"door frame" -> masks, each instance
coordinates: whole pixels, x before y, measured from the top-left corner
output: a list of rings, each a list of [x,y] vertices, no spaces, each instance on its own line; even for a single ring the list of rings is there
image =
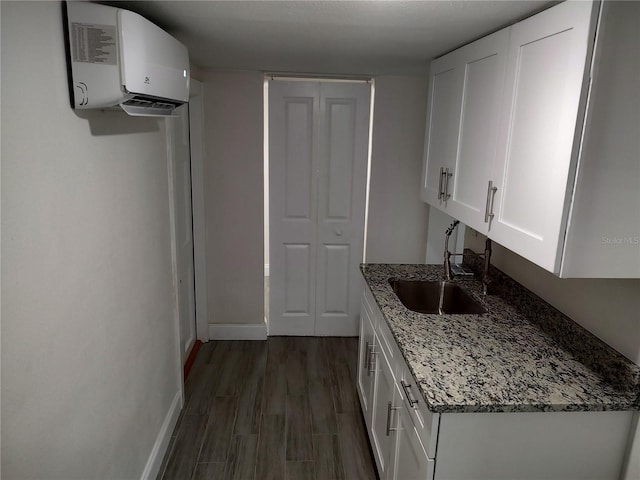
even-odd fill
[[[166,142],[168,186],[168,197],[170,232],[171,262],[174,303],[174,345],[177,371],[176,374],[180,391],[180,410],[185,404],[184,373],[184,364],[182,354],[182,342],[180,328],[180,311],[178,283],[179,285],[178,264],[177,229],[176,225],[175,204],[175,195],[174,197],[175,184],[174,165],[175,161],[174,154],[172,126],[170,119],[166,119],[164,123]]]
[[[191,164],[192,206],[194,251],[195,293],[196,338],[202,342],[209,342],[208,310],[207,303],[206,240],[204,205],[204,159],[205,155],[204,144],[204,88],[201,82],[191,78],[189,104],[189,109]]]
[[[192,77],[190,91],[189,116],[190,154],[191,160],[192,220],[194,251],[194,272],[196,327],[196,339],[206,343],[209,339],[206,298],[207,279],[206,275],[204,226],[204,189],[203,180],[204,141],[203,133],[204,129],[203,86],[201,82],[195,81]],[[180,386],[181,409],[185,402],[184,391],[184,364],[181,352],[180,325],[180,315],[178,291],[178,281],[176,227],[174,192],[175,187],[173,141],[171,125],[169,121],[164,122],[166,141],[168,182],[171,258],[175,302],[174,309],[175,355],[176,361],[178,382]],[[204,292],[204,296],[198,297],[199,292]]]
[[[304,74],[287,74],[265,73],[263,78],[263,203],[264,239],[263,243],[264,259],[264,277],[265,305],[264,319],[267,330],[267,336],[271,336],[270,329],[271,303],[269,299],[270,295],[270,236],[271,221],[270,216],[270,174],[269,111],[270,107],[269,96],[269,88],[270,82],[275,80],[309,82],[338,83],[368,83],[370,88],[369,99],[369,109],[366,170],[363,233],[362,244],[362,256],[361,260],[364,264],[366,257],[369,220],[370,188],[372,156],[373,127],[375,104],[375,95],[376,87],[375,76],[323,76]]]

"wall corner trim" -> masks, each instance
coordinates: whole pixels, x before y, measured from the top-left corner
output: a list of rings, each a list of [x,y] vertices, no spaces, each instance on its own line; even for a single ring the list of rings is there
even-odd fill
[[[157,478],[165,454],[169,445],[172,433],[176,425],[183,406],[182,401],[183,397],[180,388],[176,393],[162,425],[143,472],[141,476],[141,480],[153,480]]]
[[[267,332],[266,323],[260,324],[209,324],[209,337],[213,340],[267,340]]]

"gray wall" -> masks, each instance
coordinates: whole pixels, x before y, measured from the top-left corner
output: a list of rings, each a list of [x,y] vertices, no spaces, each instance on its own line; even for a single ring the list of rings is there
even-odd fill
[[[420,199],[420,181],[424,143],[425,116],[427,99],[427,77],[380,76],[375,78],[375,94],[369,210],[366,261],[372,263],[423,263],[425,257],[428,214],[428,207]]]
[[[203,72],[205,91],[205,143],[206,156],[204,170],[207,261],[209,324],[263,324],[264,235],[263,226],[263,75],[259,72]],[[406,77],[384,76],[377,77],[372,148],[372,164],[367,257],[368,262],[423,262],[426,248],[427,206],[419,200],[419,193],[428,80],[424,77]]]
[[[2,66],[2,346],[2,477],[7,479],[40,478],[84,479],[89,478],[140,479],[169,408],[180,392],[170,238],[166,140],[163,121],[128,117],[124,113],[92,111],[81,118],[69,106],[60,2],[1,2]]]
[[[264,324],[263,287],[264,276],[263,235],[263,75],[258,72],[205,72],[203,76],[204,86],[205,150],[204,175],[209,324]]]

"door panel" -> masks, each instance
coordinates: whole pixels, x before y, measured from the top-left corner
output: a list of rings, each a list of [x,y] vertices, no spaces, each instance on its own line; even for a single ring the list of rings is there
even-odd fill
[[[356,139],[355,123],[356,105],[354,100],[350,99],[342,100],[326,99],[327,142],[328,146],[328,167],[326,171],[327,183],[326,207],[324,211],[324,218],[334,220],[349,220],[351,216],[351,197],[352,190],[355,158],[354,157],[354,143]]]
[[[362,256],[364,232],[364,219],[368,150],[370,85],[365,83],[342,83],[287,81],[271,81],[270,86],[269,127],[270,135],[270,298],[269,331],[270,335],[357,335],[360,288],[362,284],[358,269]]]
[[[312,177],[313,99],[305,98],[285,99],[286,130],[285,173],[284,193],[285,197],[285,219],[290,220],[297,219],[312,220],[312,214],[311,181]]]
[[[349,307],[349,281],[350,247],[347,245],[325,245],[323,246],[325,251],[323,255],[325,262],[324,270],[326,274],[324,279],[325,285],[322,287],[326,296],[318,302],[324,305],[324,315],[347,315]]]
[[[310,305],[311,299],[309,270],[310,272],[311,257],[310,253],[311,249],[311,245],[289,244],[283,245],[285,252],[285,302],[284,315],[311,315]]]

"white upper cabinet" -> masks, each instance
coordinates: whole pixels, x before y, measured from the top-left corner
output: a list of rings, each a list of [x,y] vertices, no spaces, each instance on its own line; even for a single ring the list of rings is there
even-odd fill
[[[450,179],[450,203],[449,214],[466,224],[475,224],[479,226],[488,223],[487,208],[488,185],[491,180],[490,172],[494,161],[500,101],[503,93],[503,84],[509,35],[507,30],[502,30],[461,49],[460,59],[464,76],[457,148],[455,160],[455,173]]]
[[[597,2],[567,1],[433,61],[432,68],[422,189],[422,199],[539,266],[562,277],[603,278],[640,278],[640,102],[637,90],[640,73],[640,28],[640,2]],[[437,108],[440,88],[435,78],[443,64],[449,67],[451,108],[447,122],[438,123]],[[445,138],[451,145],[433,150],[432,144]],[[448,152],[447,163],[434,155],[441,150]],[[448,168],[451,176],[440,175],[440,167]]]
[[[424,201],[438,206],[452,216],[470,225],[476,223],[478,228],[484,220],[487,183],[490,179],[490,172],[493,162],[500,101],[502,93],[508,43],[508,30],[503,30],[461,48],[433,62],[431,68],[428,121],[422,194]]]
[[[490,226],[490,237],[507,248],[552,272],[557,272],[567,216],[573,185],[569,178],[571,169],[575,167],[578,152],[572,147],[579,144],[582,128],[580,111],[586,99],[585,70],[589,67],[592,42],[592,2],[566,2],[511,26],[507,72],[500,118],[498,144],[494,170],[495,201],[494,210],[495,214]]]
[[[422,199],[429,204],[444,205],[447,199],[445,191],[446,172],[453,172],[457,147],[457,131],[460,115],[460,107],[462,96],[462,75],[456,56],[447,56],[432,63],[430,76],[425,151],[425,159],[423,169]]]

